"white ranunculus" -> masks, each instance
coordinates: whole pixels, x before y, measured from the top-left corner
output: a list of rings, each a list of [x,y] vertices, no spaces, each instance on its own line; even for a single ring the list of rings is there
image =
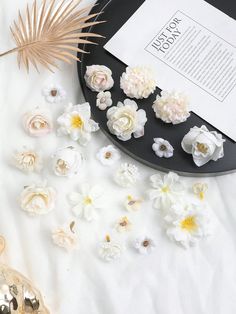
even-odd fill
[[[224,156],[224,151],[223,144],[225,141],[220,134],[215,131],[209,131],[206,126],[202,125],[200,128],[196,126],[190,129],[190,130],[184,137],[181,144],[184,151],[189,154],[192,154],[194,163],[199,167],[202,166],[211,160],[216,161]]]
[[[128,67],[126,68],[126,72],[123,73],[120,79],[120,86],[121,88],[128,97],[133,98],[140,99],[147,98],[155,91],[156,87],[156,81],[153,74],[152,70],[150,68],[143,66],[138,66],[136,67]]]
[[[111,107],[107,112],[107,116],[108,120],[107,125],[109,130],[112,134],[116,135],[119,140],[125,141],[129,140],[133,134],[136,139],[144,135],[144,126],[147,120],[146,113],[143,109],[139,109],[135,101],[129,99],[125,99],[123,104],[122,102],[118,102],[117,106]]]
[[[81,169],[82,161],[82,156],[80,152],[74,147],[73,146],[69,146],[58,150],[56,152],[52,157],[53,169],[55,174],[59,176],[61,176],[70,177],[79,173]]]
[[[113,87],[114,83],[114,81],[112,77],[112,71],[107,67],[103,65],[90,65],[92,66],[87,66],[86,72],[84,77],[85,79],[86,84],[92,91],[99,92],[109,90]]]
[[[30,148],[24,147],[23,148],[23,149],[14,153],[13,157],[13,161],[15,166],[22,171],[29,173],[30,172],[39,172],[42,168],[42,158],[40,153]]]
[[[33,184],[29,186],[25,187],[21,194],[20,198],[20,202],[21,208],[29,214],[33,216],[36,215],[43,215],[48,213],[53,210],[55,206],[56,192],[53,188],[48,186],[44,183],[45,184]]]

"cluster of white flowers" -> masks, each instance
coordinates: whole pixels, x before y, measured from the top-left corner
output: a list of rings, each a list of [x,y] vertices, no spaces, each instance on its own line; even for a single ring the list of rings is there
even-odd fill
[[[187,248],[196,244],[201,239],[207,237],[213,233],[215,225],[215,219],[212,213],[206,203],[186,198],[186,188],[182,183],[179,176],[177,174],[170,172],[162,177],[159,173],[150,177],[152,189],[149,192],[149,196],[153,203],[154,208],[160,209],[166,228],[166,232],[170,239]],[[205,191],[205,185],[198,183],[193,189],[194,194]]]

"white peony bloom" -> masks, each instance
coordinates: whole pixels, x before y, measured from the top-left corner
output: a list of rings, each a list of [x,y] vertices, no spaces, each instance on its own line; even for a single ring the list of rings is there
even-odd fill
[[[102,208],[104,204],[103,203],[102,194],[103,196],[103,190],[100,186],[96,185],[91,187],[90,185],[86,183],[87,184],[82,184],[80,187],[80,191],[78,192],[70,193],[68,197],[70,203],[73,207],[72,210],[75,215],[79,217],[83,217],[86,221],[91,221],[97,218],[97,211]]]
[[[166,123],[178,124],[183,122],[187,120],[187,119],[190,115],[189,108],[189,102],[187,98],[184,94],[178,93],[173,91],[173,92],[162,91],[161,96],[157,95],[156,99],[153,105],[153,109],[155,113],[157,118],[159,118]]]
[[[82,161],[82,155],[75,147],[71,146],[57,150],[56,152],[52,157],[52,166],[55,174],[59,176],[71,177],[79,173],[81,169]]]
[[[106,90],[110,90],[113,86],[114,85],[114,81],[112,77],[112,71],[107,67],[103,65],[90,65],[92,66],[87,66],[85,76],[84,76],[86,84],[91,90],[97,92],[101,92]]]
[[[42,158],[40,153],[35,151],[32,149],[26,147],[22,147],[24,148],[20,151],[16,151],[13,156],[13,162],[15,166],[16,167],[22,171],[29,173],[30,172],[39,172],[42,168]]]
[[[173,156],[174,149],[173,147],[168,141],[161,138],[154,138],[154,144],[152,146],[153,151],[154,151],[157,156],[163,158],[161,157],[169,158]]]
[[[135,239],[134,244],[133,244],[135,249],[141,254],[149,254],[154,250],[156,246],[154,241],[151,238],[147,237],[142,237],[144,238],[139,238]]]
[[[108,146],[101,148],[98,152],[96,156],[99,161],[104,165],[107,166],[109,166],[113,164],[120,159],[120,154],[118,150],[112,145],[108,145]]]
[[[121,88],[128,97],[133,98],[140,99],[147,98],[155,91],[156,87],[156,81],[153,74],[152,70],[150,68],[143,66],[139,66],[137,67],[128,67],[126,68],[126,72],[123,73],[120,79],[120,86]]]
[[[118,221],[115,225],[115,227],[116,231],[120,233],[130,231],[132,229],[132,225],[128,218],[125,216],[118,220]]]
[[[200,128],[196,126],[190,129],[190,130],[184,137],[181,144],[184,151],[189,154],[192,154],[194,163],[199,167],[202,166],[211,160],[216,161],[224,156],[224,150],[223,145],[225,141],[220,134],[215,131],[209,131],[206,126],[202,125]]]
[[[96,106],[101,110],[105,110],[106,108],[111,106],[113,102],[112,103],[111,93],[108,91],[104,92],[99,92],[97,95]]]
[[[109,130],[112,134],[116,135],[119,140],[125,141],[129,140],[133,134],[136,139],[144,135],[144,126],[147,121],[146,112],[142,109],[138,109],[136,102],[129,99],[125,99],[123,104],[122,102],[118,102],[117,106],[111,107],[107,112],[107,118],[108,120],[107,125]]]
[[[45,135],[51,132],[53,127],[52,119],[51,116],[50,112],[46,109],[42,109],[36,108],[36,109],[28,111],[23,116],[23,126],[26,132],[30,135],[36,137],[40,137]]]
[[[54,209],[55,208],[56,192],[53,187],[49,187],[44,183],[42,184],[33,184],[29,186],[25,187],[20,196],[20,202],[21,208],[29,214],[33,216],[36,215],[43,215],[48,213]]]
[[[124,204],[127,211],[132,212],[138,211],[140,209],[143,202],[143,199],[134,197],[132,195],[128,195],[126,199]]]
[[[172,172],[169,172],[169,173],[163,176],[159,174],[152,175],[150,178],[152,188],[149,192],[149,196],[151,200],[155,200],[153,204],[154,208],[165,210],[165,211],[169,209],[170,206],[180,198],[181,198],[185,189],[184,186],[180,180],[180,177],[176,174]]]
[[[62,248],[66,249],[68,251],[78,249],[78,235],[76,231],[74,229],[75,222],[70,222],[72,223],[59,227],[58,227],[52,231],[52,239],[54,243],[55,244]]]
[[[99,128],[97,123],[91,119],[91,112],[89,103],[85,103],[80,105],[74,105],[70,104],[66,106],[64,112],[57,120],[59,125],[58,134],[61,135],[69,135],[73,141],[78,141],[82,145],[86,145],[90,141],[91,137],[91,132],[96,132]]]
[[[58,103],[63,101],[66,97],[66,91],[60,86],[56,84],[53,84],[49,86],[44,88],[42,92],[43,96],[44,96],[46,101],[50,103]]]
[[[123,252],[124,248],[120,243],[112,240],[111,239],[109,235],[107,235],[105,241],[100,243],[98,253],[101,258],[107,262],[110,262],[119,258],[120,258]]]
[[[198,183],[193,184],[192,190],[193,188],[193,192],[200,200],[204,200],[205,198],[205,193],[206,193],[208,189],[208,185],[206,183],[202,183],[198,182],[200,183],[196,182]]]
[[[185,248],[195,245],[201,238],[205,238],[212,234],[215,226],[215,221],[212,215],[208,209],[204,206],[197,204],[192,204],[174,203],[170,209],[169,214],[165,218],[167,225],[167,234],[170,239],[180,244]]]
[[[139,178],[140,176],[138,168],[135,165],[127,163],[122,163],[119,168],[116,172],[114,178],[115,182],[120,186],[126,188],[131,186],[135,184]]]

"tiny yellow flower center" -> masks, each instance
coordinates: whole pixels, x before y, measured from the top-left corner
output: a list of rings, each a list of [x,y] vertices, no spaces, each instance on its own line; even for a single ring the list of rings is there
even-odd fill
[[[199,196],[200,200],[204,200],[205,196],[204,192],[202,190],[200,193],[199,191]]]
[[[168,193],[170,191],[169,186],[163,186],[161,190],[163,193]]]
[[[88,196],[84,198],[84,204],[87,205],[91,205],[92,203],[92,199]]]
[[[205,144],[201,143],[197,143],[197,147],[198,151],[204,154],[206,154],[208,152],[208,148]]]
[[[83,122],[82,118],[78,115],[75,115],[71,117],[71,124],[72,128],[82,128],[83,126]]]
[[[183,220],[181,222],[181,228],[186,231],[191,232],[197,229],[198,226],[197,225],[196,220],[194,216],[189,216],[187,217]]]

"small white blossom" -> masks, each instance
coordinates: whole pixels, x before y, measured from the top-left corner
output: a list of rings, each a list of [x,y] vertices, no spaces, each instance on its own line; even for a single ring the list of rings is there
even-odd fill
[[[215,131],[209,131],[206,126],[202,125],[200,128],[196,126],[190,129],[190,130],[184,137],[181,144],[184,151],[189,154],[192,154],[194,163],[199,167],[204,165],[211,160],[216,161],[224,156],[224,149],[223,145],[225,141],[220,134]]]
[[[187,98],[184,94],[178,93],[174,91],[173,92],[161,91],[161,96],[157,95],[156,99],[153,105],[153,109],[155,113],[157,118],[159,118],[166,123],[178,124],[183,122],[187,120],[187,119],[190,115],[189,110],[189,102]]]
[[[119,242],[112,240],[111,239],[109,235],[107,235],[106,238],[106,240],[100,243],[98,253],[101,258],[107,262],[110,262],[119,258],[120,258],[123,252],[124,248]]]
[[[116,136],[119,140],[126,141],[131,139],[132,133],[135,138],[143,137],[144,133],[144,126],[147,121],[146,112],[142,109],[138,109],[137,103],[135,101],[128,99],[124,99],[124,103],[118,102],[117,106],[110,107],[107,112],[107,118],[108,120],[107,125],[110,132]]]
[[[71,146],[63,148],[57,150],[52,156],[52,166],[55,174],[59,176],[72,177],[72,176],[77,174],[81,171],[82,161],[83,160],[82,155],[75,147]]]
[[[16,167],[22,171],[27,173],[32,172],[37,172],[41,171],[42,167],[42,157],[40,153],[30,148],[24,146],[22,150],[16,151],[13,156],[13,162],[15,166]]]
[[[74,250],[78,248],[78,235],[76,231],[74,229],[75,222],[71,222],[70,224],[66,224],[60,227],[58,227],[52,231],[52,239],[54,243],[55,244],[62,248],[66,249],[68,251]]]
[[[101,110],[105,110],[106,108],[111,106],[113,102],[112,103],[111,93],[108,91],[104,92],[99,92],[97,95],[96,106]]]
[[[168,210],[171,205],[177,200],[182,197],[183,193],[185,189],[178,175],[172,172],[169,172],[169,173],[163,176],[159,174],[152,175],[150,178],[152,188],[149,192],[149,196],[151,200],[155,200],[153,204],[154,208],[165,210],[165,211]]]
[[[58,103],[63,101],[66,97],[66,91],[60,86],[56,84],[51,84],[53,85],[48,86],[43,89],[42,93],[45,98],[46,101],[50,103]]]
[[[128,67],[126,68],[126,72],[123,73],[120,79],[120,86],[121,88],[128,97],[138,99],[147,98],[155,91],[156,87],[156,81],[153,74],[152,70],[150,68],[143,66],[139,66],[135,67]]]
[[[101,92],[106,90],[110,90],[113,86],[114,85],[114,81],[112,77],[112,71],[107,67],[103,65],[90,65],[92,66],[87,66],[86,72],[84,77],[85,79],[86,85],[93,91],[97,92]]]
[[[149,254],[154,250],[156,246],[154,240],[150,238],[145,236],[146,237],[140,238],[135,239],[134,244],[133,244],[135,249],[141,254]]]
[[[161,138],[154,138],[154,145],[153,143],[152,148],[156,155],[159,157],[169,158],[173,156],[174,149],[173,147],[168,141]]]
[[[132,195],[128,195],[125,201],[125,204],[124,204],[127,211],[132,212],[138,211],[141,207],[143,200],[144,199],[133,197]]]
[[[99,161],[104,165],[107,166],[109,166],[113,164],[120,159],[120,154],[118,150],[112,145],[108,145],[108,146],[101,148],[98,152],[96,156]]]
[[[139,178],[140,176],[138,168],[135,165],[127,163],[122,163],[119,168],[116,172],[114,178],[115,182],[122,187],[126,188],[131,186],[135,184]]]
[[[91,221],[97,218],[98,214],[97,213],[98,210],[102,208],[104,204],[103,201],[102,197],[103,193],[103,189],[100,186],[96,185],[91,187],[89,184],[85,183],[80,185],[80,191],[78,192],[70,193],[68,196],[69,201],[72,206],[73,206],[72,210],[75,215],[79,217],[83,217],[86,221]]]
[[[91,119],[91,112],[89,103],[85,103],[80,105],[74,105],[70,104],[66,106],[64,112],[57,120],[59,125],[58,134],[61,135],[69,135],[72,140],[77,141],[82,145],[86,145],[91,139],[91,133],[97,131],[99,128],[97,123]]]
[[[193,193],[201,200],[204,200],[205,198],[205,193],[206,193],[208,189],[208,185],[205,183],[195,183],[192,188],[193,189]]]
[[[128,218],[125,216],[118,220],[116,224],[115,223],[115,228],[117,231],[118,232],[126,232],[131,230],[132,229],[132,225]]]

